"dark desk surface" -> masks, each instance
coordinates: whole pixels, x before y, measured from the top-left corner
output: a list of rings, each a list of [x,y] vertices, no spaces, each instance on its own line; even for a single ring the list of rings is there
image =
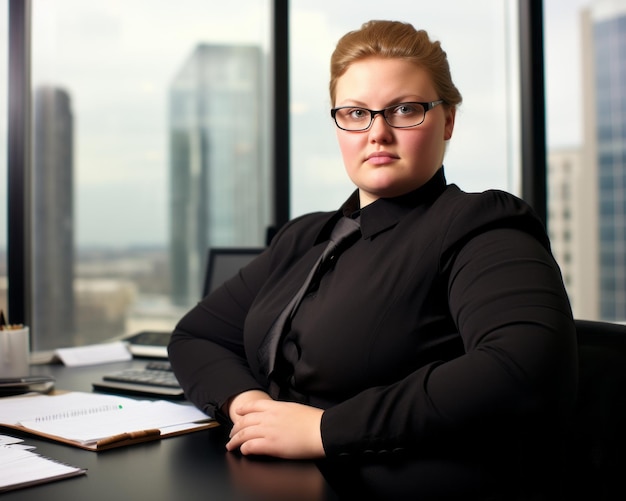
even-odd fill
[[[2,501],[43,499],[47,501],[110,500],[190,501],[199,500],[278,501],[285,500],[314,501],[323,500],[330,501],[339,499],[326,482],[314,463],[245,458],[225,451],[224,429],[216,428],[160,440],[96,453],[4,430],[0,433],[23,437],[26,443],[36,446],[36,452],[62,462],[88,469],[87,475],[53,482],[9,492],[2,495]],[[132,366],[143,366],[148,361],[139,359],[129,362],[73,368],[56,365],[33,366],[33,374],[50,374],[56,378],[56,390],[92,391],[91,383],[100,379],[103,373]]]

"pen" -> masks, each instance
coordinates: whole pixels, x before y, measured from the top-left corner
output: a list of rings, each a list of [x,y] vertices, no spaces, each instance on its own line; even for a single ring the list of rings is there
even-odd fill
[[[99,448],[120,442],[128,440],[133,440],[142,438],[147,437],[158,437],[161,433],[159,429],[148,429],[139,431],[124,433],[105,438],[97,441],[96,443],[96,447]]]

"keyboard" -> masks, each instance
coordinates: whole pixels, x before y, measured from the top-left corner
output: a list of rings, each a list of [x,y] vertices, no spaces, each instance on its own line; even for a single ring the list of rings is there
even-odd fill
[[[134,369],[126,369],[119,371],[108,373],[103,376],[101,381],[92,383],[94,390],[112,393],[124,393],[148,396],[176,398],[184,398],[184,393],[175,376],[168,361],[151,361],[142,368]]]

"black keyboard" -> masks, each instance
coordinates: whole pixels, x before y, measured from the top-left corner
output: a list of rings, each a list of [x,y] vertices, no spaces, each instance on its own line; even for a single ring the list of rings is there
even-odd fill
[[[151,361],[144,368],[134,369],[127,369],[106,374],[103,376],[102,381],[92,384],[95,390],[108,392],[138,394],[149,396],[177,398],[184,398],[184,393],[171,369],[169,362],[163,361]]]

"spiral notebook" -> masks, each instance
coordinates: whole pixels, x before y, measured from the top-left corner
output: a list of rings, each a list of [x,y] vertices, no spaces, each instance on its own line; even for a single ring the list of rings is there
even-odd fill
[[[56,395],[41,395],[3,398],[0,407],[0,426],[6,427],[88,450],[97,451],[174,436],[217,426],[217,422],[192,405],[175,403],[163,400],[142,400],[114,395],[80,392],[69,392]]]

